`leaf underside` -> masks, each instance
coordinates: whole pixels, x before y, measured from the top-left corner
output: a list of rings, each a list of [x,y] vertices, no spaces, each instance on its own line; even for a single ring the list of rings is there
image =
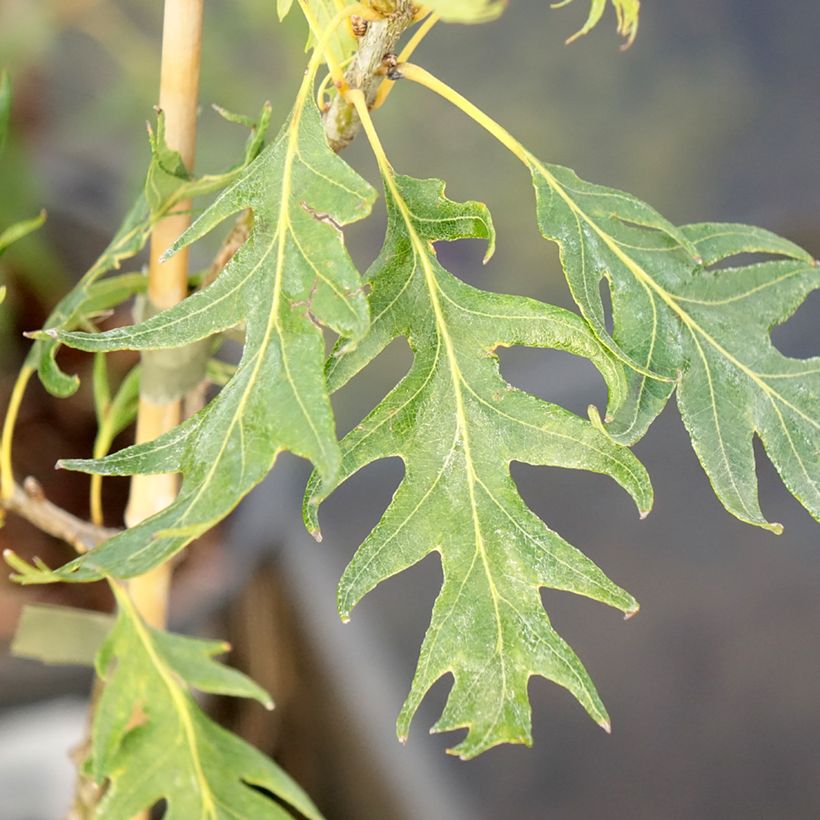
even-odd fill
[[[222,518],[270,471],[279,452],[286,449],[311,460],[321,475],[329,481],[339,469],[340,455],[323,372],[325,355],[321,324],[354,341],[367,330],[368,310],[358,274],[344,247],[340,226],[367,215],[376,192],[329,149],[311,93],[313,77],[306,77],[295,108],[277,138],[178,240],[173,251],[195,241],[236,211],[251,208],[254,219],[250,236],[212,285],[143,323],[98,334],[61,332],[58,339],[74,347],[90,351],[137,350],[180,347],[243,323],[246,341],[239,365],[223,390],[199,414],[152,442],[131,447],[100,460],[61,461],[65,468],[116,475],[180,472],[184,476],[179,495],[169,507],[58,570],[50,579],[84,581],[105,574],[129,578],[166,560]]]
[[[319,818],[319,812],[297,784],[272,761],[244,741],[218,726],[201,711],[187,687],[207,693],[253,698],[270,708],[268,695],[244,675],[215,661],[213,656],[225,653],[229,646],[221,642],[201,640],[156,630],[143,622],[122,590],[117,595],[120,607],[116,623],[97,656],[98,674],[106,683],[94,714],[91,774],[99,784],[108,781],[97,815],[102,820],[132,817],[164,798],[167,802],[165,820],[241,818],[292,818],[291,814],[259,790],[264,789],[300,811],[306,818]]]
[[[630,445],[641,438],[676,389],[680,411],[698,457],[721,503],[740,520],[780,533],[782,525],[768,522],[759,508],[753,445],[756,433],[788,489],[816,519],[820,513],[820,358],[796,359],[782,355],[771,343],[770,328],[787,320],[820,283],[820,268],[812,257],[796,245],[765,230],[744,225],[711,223],[676,228],[650,207],[629,194],[585,182],[568,169],[532,160],[531,167],[536,190],[538,223],[542,234],[560,245],[562,263],[573,297],[599,338],[630,367],[628,400],[614,413],[607,430],[619,442]],[[613,332],[607,332],[599,283],[606,277],[612,300]],[[777,258],[736,267],[714,267],[740,254],[762,254]]]
[[[633,598],[606,578],[594,564],[550,529],[525,506],[509,473],[510,461],[593,470],[613,477],[632,495],[642,512],[651,507],[651,487],[643,467],[628,450],[571,413],[512,387],[501,378],[495,351],[504,346],[556,347],[593,360],[618,401],[623,389],[623,366],[601,346],[578,315],[525,298],[481,292],[461,282],[439,265],[432,242],[468,237],[493,239],[487,208],[477,203],[455,203],[445,198],[441,181],[386,177],[388,232],[382,252],[370,271],[372,328],[354,351],[339,351],[328,363],[330,389],[338,389],[398,336],[406,336],[414,355],[412,369],[383,401],[342,442],[343,466],[334,484],[310,483],[305,509],[308,527],[317,532],[316,505],[338,484],[373,460],[399,455],[404,461],[406,474],[383,518],[359,549],[339,583],[339,610],[345,620],[353,606],[378,583],[438,551],[444,576],[411,691],[399,716],[398,732],[403,737],[424,694],[441,676],[451,673],[455,681],[436,731],[468,728],[467,737],[451,751],[467,759],[501,742],[531,742],[527,681],[538,674],[568,688],[599,724],[608,725],[606,711],[578,657],[553,629],[540,601],[540,587],[574,591],[632,614],[638,608]]]

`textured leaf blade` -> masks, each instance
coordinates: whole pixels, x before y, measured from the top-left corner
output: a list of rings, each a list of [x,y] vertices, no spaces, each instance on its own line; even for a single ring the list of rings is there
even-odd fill
[[[110,474],[125,469],[138,473],[181,472],[184,480],[178,497],[170,507],[61,569],[60,576],[68,580],[85,580],[104,573],[129,578],[165,560],[228,513],[270,470],[284,448],[310,460],[328,481],[338,469],[340,456],[324,375],[324,342],[319,323],[355,340],[368,328],[368,310],[358,274],[346,251],[339,227],[368,214],[375,196],[373,189],[329,149],[311,93],[312,75],[306,77],[295,108],[278,137],[185,233],[175,245],[175,250],[196,240],[236,211],[251,208],[255,218],[249,238],[213,284],[176,306],[140,324],[99,334],[59,333],[60,340],[84,350],[149,349],[181,347],[243,322],[247,338],[239,366],[219,395],[192,421],[147,445],[141,445],[100,461],[64,462],[63,466]]]
[[[601,340],[631,367],[629,399],[612,415],[608,429],[613,438],[629,445],[640,438],[663,408],[678,383],[678,402],[695,450],[722,504],[740,520],[778,532],[783,528],[766,520],[759,507],[752,441],[756,433],[791,493],[816,517],[820,517],[820,359],[794,360],[780,354],[771,343],[770,329],[790,317],[813,289],[820,287],[820,269],[810,255],[791,242],[762,229],[732,224],[698,224],[679,229],[630,194],[584,182],[567,169],[531,160],[531,168],[536,189],[538,220],[542,235],[559,243],[563,267],[575,301]],[[786,258],[731,269],[713,266],[745,252]],[[599,284],[604,275],[610,284],[613,331],[607,332]]]
[[[205,692],[255,698],[270,708],[269,697],[243,674],[217,663],[212,657],[227,650],[225,643],[193,639],[156,630],[144,623],[123,591],[117,590],[119,613],[116,623],[97,656],[98,674],[107,682],[95,712],[91,769],[96,781],[110,780],[98,810],[100,818],[129,818],[164,798],[167,802],[166,818],[288,818],[292,815],[251,786],[261,786],[309,818],[319,818],[319,812],[300,788],[278,766],[248,744],[213,723],[197,706],[187,686]]]
[[[501,742],[530,742],[529,676],[537,674],[568,688],[599,724],[608,725],[605,709],[579,659],[553,629],[539,599],[541,586],[573,591],[631,613],[637,610],[636,601],[525,507],[508,471],[512,460],[608,473],[631,494],[642,511],[651,507],[651,489],[646,472],[630,452],[575,415],[509,386],[501,377],[494,351],[502,346],[519,345],[559,348],[592,359],[618,394],[623,386],[622,366],[599,344],[585,323],[571,312],[523,298],[481,292],[459,281],[439,265],[431,242],[463,236],[492,238],[487,209],[476,203],[458,204],[445,199],[440,181],[387,176],[388,232],[383,250],[370,272],[372,330],[355,351],[338,353],[328,366],[331,386],[339,387],[396,336],[407,336],[415,356],[410,372],[342,443],[343,463],[337,484],[376,458],[401,456],[406,474],[382,520],[362,544],[339,583],[339,608],[343,619],[368,590],[435,551],[440,553],[444,581],[422,649],[412,688],[399,718],[398,731],[403,737],[422,698],[435,681],[449,673],[456,679],[437,730],[468,727],[467,737],[452,751],[469,758]],[[322,489],[313,481],[305,509],[308,526],[316,532],[316,506],[333,486]]]

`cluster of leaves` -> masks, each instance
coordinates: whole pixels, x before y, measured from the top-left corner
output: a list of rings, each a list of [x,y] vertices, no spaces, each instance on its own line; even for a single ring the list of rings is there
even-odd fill
[[[778,532],[759,509],[752,442],[757,433],[788,488],[816,517],[820,517],[820,359],[793,360],[774,349],[768,331],[789,317],[820,282],[820,267],[803,249],[762,229],[717,223],[676,227],[630,194],[584,182],[568,169],[542,162],[518,145],[512,147],[533,174],[540,233],[559,245],[563,270],[582,316],[530,299],[485,292],[468,286],[439,264],[434,243],[464,238],[485,239],[491,257],[495,234],[485,205],[449,201],[440,180],[418,180],[394,173],[364,112],[360,112],[382,173],[388,222],[383,248],[362,281],[347,253],[341,228],[369,214],[375,191],[327,145],[312,89],[322,55],[315,53],[291,112],[277,137],[263,149],[257,132],[240,167],[216,179],[190,181],[157,132],[149,186],[102,258],[55,311],[27,361],[51,392],[65,396],[77,383],[58,369],[53,356],[60,343],[93,352],[179,348],[240,326],[246,338],[241,360],[216,397],[204,409],[161,438],[105,457],[60,462],[63,467],[105,476],[181,472],[180,496],[170,507],[57,570],[12,559],[21,583],[129,578],[166,561],[227,514],[266,475],[284,449],[309,459],[316,468],[305,497],[305,521],[318,536],[317,507],[341,482],[376,459],[399,456],[406,474],[383,517],[359,549],[339,584],[339,609],[343,619],[370,589],[433,552],[440,553],[444,578],[410,692],[398,719],[402,737],[428,688],[446,673],[455,680],[436,730],[468,729],[455,752],[469,758],[501,742],[531,742],[528,679],[537,674],[568,688],[600,726],[609,727],[607,713],[581,661],[552,627],[538,593],[542,587],[565,590],[609,604],[630,616],[637,602],[527,508],[509,473],[511,461],[595,471],[610,476],[630,494],[643,517],[653,506],[650,479],[631,451],[675,391],[693,446],[723,505],[740,519]],[[222,816],[220,801],[258,800],[239,780],[272,790],[305,812],[289,785],[198,713],[180,679],[199,689],[260,697],[249,682],[210,662],[212,647],[148,630],[119,593],[120,619],[97,660],[102,676],[112,674],[95,732],[94,775],[112,779],[111,802],[122,817],[164,795],[180,816]],[[183,197],[219,188],[224,190],[171,249],[177,252],[244,208],[253,212],[251,236],[214,282],[175,307],[135,325],[99,333],[80,330],[91,314],[132,294],[137,285],[104,275],[143,245],[151,224]],[[609,388],[606,418],[591,408],[589,421],[510,386],[499,374],[497,350],[514,345],[564,350],[593,362]],[[412,369],[342,442],[337,442],[330,397],[400,335],[414,352]],[[188,803],[166,773],[155,772],[138,796],[116,780],[127,767],[142,767],[157,744],[166,748],[181,772],[218,783],[209,806]],[[436,0],[427,4],[445,19],[477,21],[498,13],[505,4],[491,0]],[[638,0],[613,0],[621,33],[631,40],[637,28]],[[305,0],[320,22],[334,18],[335,3]],[[612,294],[612,330],[608,330],[599,284],[605,276]],[[776,258],[728,268],[726,260],[748,252]],[[583,33],[598,22],[606,2],[594,0]],[[128,730],[135,702],[143,704],[147,723]],[[324,330],[340,337],[327,363],[324,356]],[[345,51],[351,45],[314,34],[314,42]],[[130,677],[138,681],[139,693],[125,687]]]

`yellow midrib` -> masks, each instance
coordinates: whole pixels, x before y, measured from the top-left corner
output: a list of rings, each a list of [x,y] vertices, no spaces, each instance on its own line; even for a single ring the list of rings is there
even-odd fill
[[[754,371],[734,356],[688,314],[678,303],[675,298],[651,277],[629,256],[620,247],[617,242],[592,219],[575,201],[552,174],[531,154],[527,153],[528,161],[544,178],[549,185],[564,201],[573,213],[584,220],[601,238],[613,253],[643,286],[652,289],[692,332],[696,332],[701,336],[716,350],[759,387],[772,402],[775,398],[816,428],[820,430],[820,422],[814,420],[774,390]]]
[[[456,409],[456,423],[462,437],[468,481],[468,489],[477,551],[483,566],[495,613],[497,631],[495,651],[502,657],[504,644],[500,606],[501,597],[493,579],[479,518],[475,487],[477,480],[471,452],[470,438],[465,409],[462,388],[463,379],[450,333],[439,300],[439,287],[429,261],[429,250],[414,228],[411,215],[394,181],[391,167],[380,162],[386,181],[407,228],[415,255],[420,261],[434,314],[439,336],[443,342],[451,372]],[[506,693],[506,667],[501,663],[502,685],[502,702]]]
[[[203,818],[211,818],[217,820],[218,816],[213,796],[202,766],[197,745],[195,731],[188,706],[173,673],[157,653],[153,642],[148,634],[144,623],[136,611],[127,593],[114,588],[119,604],[127,610],[135,631],[147,654],[166,687],[173,705],[177,712],[188,745],[196,779],[200,786],[200,794],[203,805]]]
[[[273,242],[278,241],[277,256],[277,272],[275,276],[272,307],[262,340],[258,348],[261,352],[268,346],[273,330],[279,327],[278,314],[281,295],[282,272],[284,265],[285,235],[290,222],[288,209],[291,190],[291,176],[293,163],[298,152],[298,134],[302,111],[318,65],[316,60],[312,59],[297,97],[290,121],[280,197],[280,210]],[[210,468],[180,519],[182,523],[208,488],[220,466],[221,460],[230,440],[230,431],[241,416],[248,399],[257,380],[263,357],[258,355],[246,389],[238,403],[227,433],[223,439],[222,445],[212,461]],[[267,251],[261,258],[255,269],[267,258]]]

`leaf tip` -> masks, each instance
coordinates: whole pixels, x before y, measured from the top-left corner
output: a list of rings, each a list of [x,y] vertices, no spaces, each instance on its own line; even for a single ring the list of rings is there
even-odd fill
[[[624,620],[629,620],[639,613],[640,609],[640,605],[636,602],[632,606],[624,612]]]
[[[606,733],[611,735],[612,731],[611,724],[609,720],[605,719],[598,722],[598,724]]]
[[[59,332],[57,328],[51,328],[47,329],[44,329],[32,331],[25,331],[22,335],[26,338],[36,341],[41,341],[54,340],[58,339]]]
[[[773,534],[777,535],[781,535],[784,531],[784,527],[781,523],[777,522],[766,524],[765,528],[772,532]]]
[[[644,510],[639,510],[639,516],[640,520],[645,520],[649,515],[651,511],[650,509],[642,509]]]

